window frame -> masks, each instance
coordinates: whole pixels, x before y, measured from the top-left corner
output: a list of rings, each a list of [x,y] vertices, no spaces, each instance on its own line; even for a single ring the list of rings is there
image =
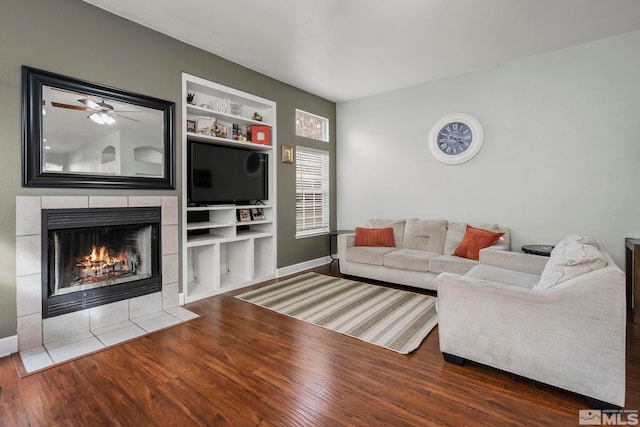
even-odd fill
[[[303,146],[296,147],[295,160],[296,169],[295,174],[296,178],[295,187],[295,195],[296,199],[295,208],[296,227],[295,238],[297,239],[317,236],[327,234],[330,230],[330,206],[331,178],[330,151]],[[303,206],[299,209],[299,194],[306,190],[322,197],[321,206],[322,209],[320,225],[306,228],[299,228],[299,210],[305,211],[310,208]],[[316,154],[324,157],[320,159],[323,163],[318,166],[321,170],[320,184],[321,188],[319,191],[311,187],[301,188],[299,181],[301,172],[299,168],[303,167],[300,156],[304,155],[306,151],[310,155]],[[313,211],[316,207],[310,207]]]
[[[295,113],[295,135],[299,137],[307,138],[323,142],[329,142],[330,128],[330,121],[328,118],[300,109],[296,108]],[[298,132],[298,114],[302,114],[307,116],[311,118],[319,119],[323,124],[323,139],[319,139],[311,136],[301,135]]]

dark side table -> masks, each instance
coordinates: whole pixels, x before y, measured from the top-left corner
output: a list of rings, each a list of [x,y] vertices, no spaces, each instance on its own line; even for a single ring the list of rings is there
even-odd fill
[[[552,245],[524,245],[521,249],[524,253],[537,255],[544,256],[550,256],[551,252],[555,246]]]
[[[328,232],[329,240],[329,255],[331,259],[331,260],[330,264],[337,260],[339,259],[333,256],[333,237],[336,237],[336,241],[339,234],[347,234],[354,233],[354,230],[332,230]]]

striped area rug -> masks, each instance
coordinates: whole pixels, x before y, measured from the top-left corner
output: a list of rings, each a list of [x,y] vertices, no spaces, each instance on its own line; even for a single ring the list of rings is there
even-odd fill
[[[240,299],[297,319],[305,321],[406,355],[416,349],[437,323],[436,298],[431,296],[393,289],[315,273],[308,273],[236,296]]]

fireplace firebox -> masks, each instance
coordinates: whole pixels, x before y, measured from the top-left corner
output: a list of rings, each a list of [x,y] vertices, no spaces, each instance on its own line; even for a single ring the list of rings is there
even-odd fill
[[[160,235],[161,207],[128,207],[124,208],[102,208],[42,210],[42,256],[43,318],[47,318],[160,291],[162,290],[161,267],[161,240]]]

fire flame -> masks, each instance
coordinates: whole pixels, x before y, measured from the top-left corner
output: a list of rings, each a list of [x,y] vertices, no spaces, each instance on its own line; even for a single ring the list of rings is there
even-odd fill
[[[94,245],[90,254],[78,259],[77,266],[93,271],[98,271],[108,269],[117,264],[120,270],[128,270],[129,268],[126,255],[122,253],[116,256],[110,256],[107,248],[105,246],[98,248]]]

